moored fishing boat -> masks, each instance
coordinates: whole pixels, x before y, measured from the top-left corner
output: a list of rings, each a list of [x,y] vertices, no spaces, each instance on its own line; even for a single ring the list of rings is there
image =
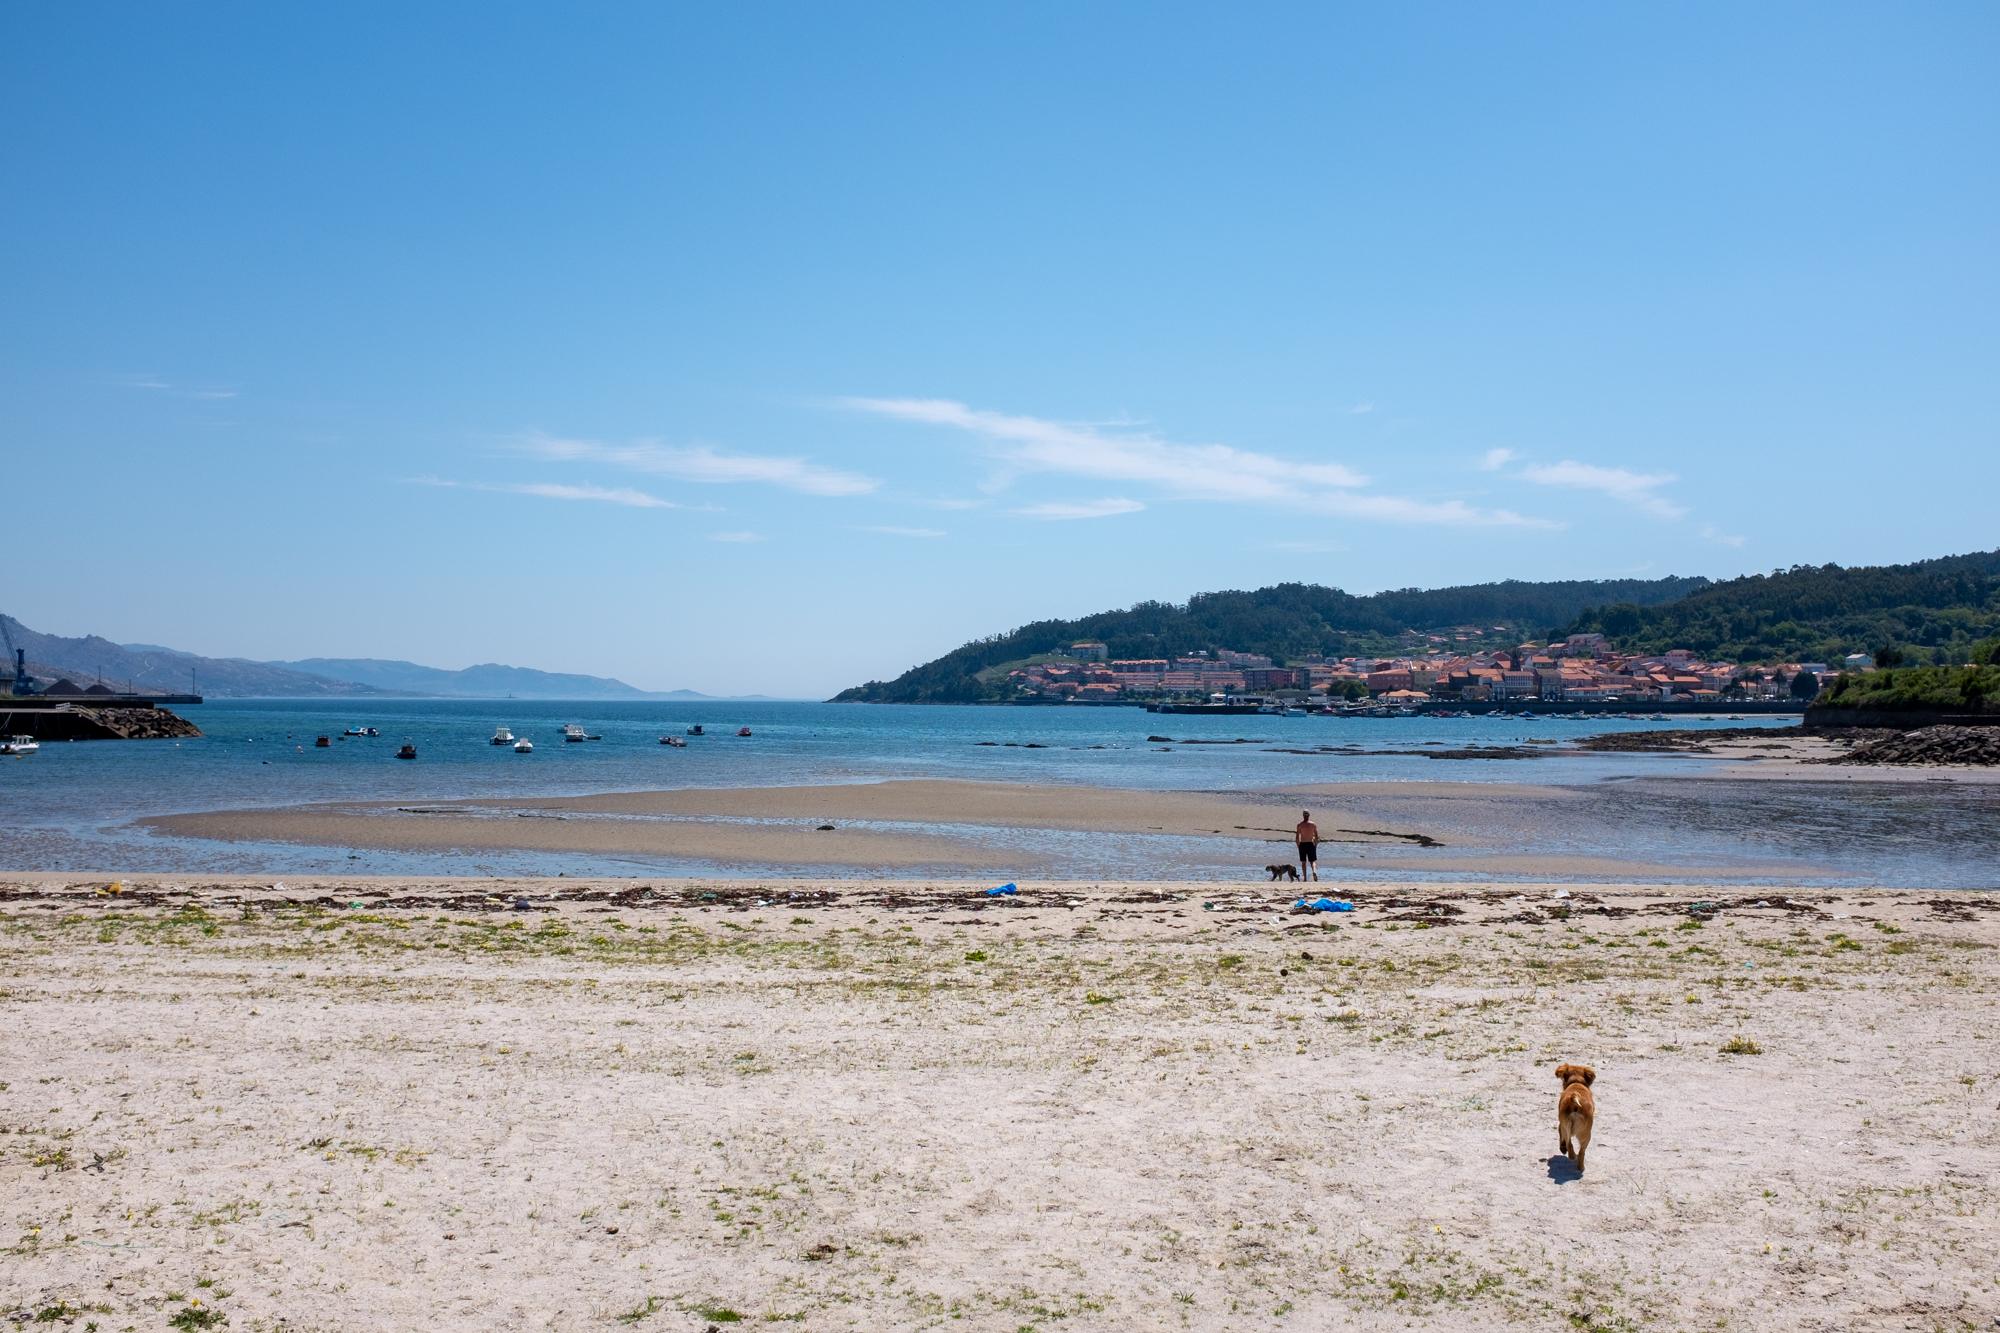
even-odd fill
[[[515,753],[523,754],[532,753],[534,747],[532,741],[524,737],[515,741],[512,747]]]
[[[499,726],[495,731],[490,741],[490,745],[499,746],[510,745],[514,743],[516,738],[507,726]]]

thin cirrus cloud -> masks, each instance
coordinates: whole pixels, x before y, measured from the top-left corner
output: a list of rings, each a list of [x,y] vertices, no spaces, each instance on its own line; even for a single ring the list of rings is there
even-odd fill
[[[1249,500],[1278,500],[1301,486],[1354,487],[1366,485],[1368,479],[1339,463],[1296,463],[1224,445],[1182,445],[1145,434],[1112,434],[1097,426],[982,410],[947,399],[893,399],[850,397],[838,401],[848,409],[910,422],[950,427],[982,437],[995,446],[1005,464],[1021,472],[1050,472],[1110,481],[1143,482],[1189,497]]]
[[[932,528],[892,525],[864,525],[857,530],[880,535],[916,539],[937,539],[948,535],[944,530]]]
[[[543,483],[494,483],[470,482],[434,477],[410,478],[412,484],[443,488],[528,496],[568,501],[597,502],[642,509],[680,509],[686,507],[639,490],[628,488],[610,488],[587,484]]]
[[[1046,474],[1153,487],[1172,498],[1258,504],[1394,522],[1474,526],[1560,527],[1506,510],[1476,508],[1458,501],[1435,502],[1363,492],[1370,479],[1338,462],[1302,462],[1226,445],[1183,445],[1148,433],[978,409],[950,399],[847,397],[835,402],[844,409],[906,422],[950,428],[982,439],[1001,467],[1004,486],[1015,475]],[[1014,511],[1036,517],[1096,517],[1143,507],[1137,500],[1120,500],[1131,508],[1103,509],[1110,501],[1044,505]]]
[[[1699,535],[1705,540],[1734,548],[1744,546],[1747,540],[1745,536],[1725,533],[1712,524],[1703,524],[1699,530]]]
[[[1532,464],[1521,469],[1520,476],[1539,485],[1594,492],[1662,518],[1678,520],[1687,516],[1688,508],[1658,493],[1678,479],[1672,473],[1641,473],[1622,468],[1601,466],[1569,460],[1550,464]]]
[[[820,465],[803,458],[732,453],[701,445],[676,446],[648,440],[615,444],[534,433],[520,443],[519,451],[543,460],[559,462],[589,462],[687,482],[710,484],[765,484],[809,495],[840,497],[868,494],[879,488],[880,481],[858,473]]]
[[[187,386],[170,381],[160,376],[147,374],[126,377],[123,382],[129,388],[165,393],[178,397],[204,401],[214,401],[234,399],[239,396],[239,391],[232,388]]]
[[[1116,497],[1083,502],[1049,502],[1016,508],[1011,511],[1014,515],[1041,520],[1077,520],[1107,517],[1142,511],[1146,506],[1140,501]]]

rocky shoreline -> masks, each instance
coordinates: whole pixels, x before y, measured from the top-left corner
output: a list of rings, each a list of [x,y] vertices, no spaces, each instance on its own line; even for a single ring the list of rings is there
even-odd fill
[[[1939,725],[1907,732],[1865,733],[1847,753],[1808,761],[1812,763],[1846,765],[2000,765],[2000,729]]]

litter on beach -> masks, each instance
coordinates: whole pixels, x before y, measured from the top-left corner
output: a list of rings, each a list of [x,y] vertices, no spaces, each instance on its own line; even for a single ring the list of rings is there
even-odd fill
[[[1296,901],[1292,911],[1299,912],[1350,912],[1355,910],[1354,903],[1346,900],[1335,900],[1323,896],[1312,900],[1301,898]]]
[[[1018,895],[1018,889],[1015,883],[1010,882],[984,891],[986,896],[991,897],[1014,896]]]

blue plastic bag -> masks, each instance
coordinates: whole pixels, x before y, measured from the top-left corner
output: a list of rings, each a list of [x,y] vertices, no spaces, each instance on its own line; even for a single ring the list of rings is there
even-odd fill
[[[1301,898],[1295,904],[1295,908],[1313,912],[1350,912],[1355,910],[1353,902],[1343,900],[1334,900],[1323,896],[1311,901]]]
[[[989,897],[1010,896],[1016,896],[1018,892],[1017,885],[1011,882],[1000,886],[986,890],[984,895]]]

